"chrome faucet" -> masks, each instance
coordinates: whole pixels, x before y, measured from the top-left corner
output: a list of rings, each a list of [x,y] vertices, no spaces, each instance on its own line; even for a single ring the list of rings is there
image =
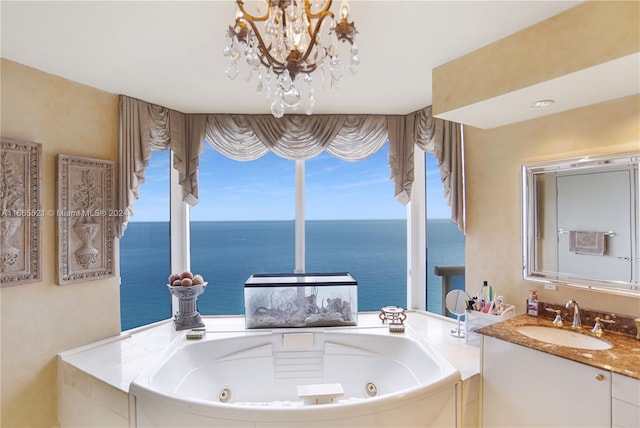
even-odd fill
[[[578,304],[575,300],[572,299],[567,302],[565,307],[570,310],[573,309],[573,320],[572,327],[573,329],[577,329],[582,328],[581,318],[580,314],[580,310]]]

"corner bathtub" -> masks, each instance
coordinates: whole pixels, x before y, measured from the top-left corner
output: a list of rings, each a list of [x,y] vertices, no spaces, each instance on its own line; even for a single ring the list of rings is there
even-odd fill
[[[267,332],[208,333],[204,339],[191,342],[181,337],[157,364],[146,369],[130,386],[133,426],[142,427],[176,426],[241,427],[369,427],[456,426],[456,385],[461,376],[454,367],[407,328],[405,333],[389,333],[386,328],[350,329],[313,329],[289,331],[275,330]],[[312,391],[310,397],[299,396],[300,388]],[[314,396],[327,392],[331,395]]]

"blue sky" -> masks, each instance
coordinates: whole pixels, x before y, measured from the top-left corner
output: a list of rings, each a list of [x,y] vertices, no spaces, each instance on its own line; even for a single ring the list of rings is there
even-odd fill
[[[241,162],[228,159],[207,145],[200,161],[199,203],[191,209],[191,221],[253,220],[290,220],[294,218],[295,162],[270,153],[255,161]],[[364,161],[349,162],[336,159],[326,152],[306,161],[306,187],[305,202],[306,218],[310,220],[355,219],[406,219],[406,207],[395,201],[387,163],[388,152],[386,144],[381,150]],[[146,171],[146,179],[140,190],[140,199],[135,203],[133,221],[169,221],[169,151],[153,152],[150,164]],[[436,161],[432,155],[427,154],[427,214],[429,218],[448,218],[450,210],[444,199]]]

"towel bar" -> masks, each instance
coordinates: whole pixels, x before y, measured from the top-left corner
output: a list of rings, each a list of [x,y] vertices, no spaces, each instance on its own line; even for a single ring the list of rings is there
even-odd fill
[[[617,234],[613,231],[607,231],[609,232],[604,232],[604,235],[612,237],[616,235]],[[571,232],[569,230],[561,229],[558,230],[558,231],[558,234],[567,234]]]

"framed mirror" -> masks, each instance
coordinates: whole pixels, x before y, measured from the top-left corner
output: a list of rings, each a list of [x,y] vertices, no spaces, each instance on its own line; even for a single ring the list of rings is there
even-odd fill
[[[639,170],[640,152],[617,153],[523,164],[522,173],[523,279],[610,293],[640,297],[640,254],[639,223],[640,203]]]

